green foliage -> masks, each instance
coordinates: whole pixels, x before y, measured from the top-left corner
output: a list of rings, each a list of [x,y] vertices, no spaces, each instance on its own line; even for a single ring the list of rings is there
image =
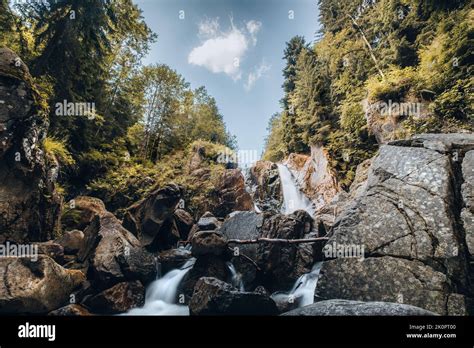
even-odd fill
[[[43,147],[45,152],[47,156],[55,158],[61,165],[66,166],[71,166],[75,164],[75,161],[71,155],[71,153],[67,150],[65,141],[56,139],[47,136],[43,143]]]
[[[276,162],[282,161],[287,154],[287,150],[283,141],[284,127],[283,128],[282,118],[280,114],[276,113],[271,118],[267,130],[269,135],[267,137],[265,143],[265,151],[263,155],[263,160],[269,161]]]
[[[224,153],[228,153],[232,151],[223,145],[198,140],[187,146],[186,150],[179,150],[165,156],[155,164],[149,161],[142,163],[133,160],[116,167],[105,177],[95,180],[88,186],[89,194],[103,200],[109,210],[116,212],[117,216],[122,216],[125,208],[142,198],[155,189],[173,182],[183,187],[188,210],[197,215],[205,212],[210,199],[215,192],[218,181],[224,170],[224,165],[218,162],[219,156]],[[193,172],[190,167],[196,155],[199,159],[197,168],[199,175]]]
[[[385,74],[386,78],[382,80],[379,76],[375,75],[367,81],[367,90],[369,102],[375,102],[380,100],[397,102],[403,100],[407,93],[419,83],[420,79],[414,68],[410,67],[404,68],[399,68],[394,66],[390,68],[389,72]]]
[[[341,184],[346,187],[353,178],[357,164],[374,154],[377,144],[368,127],[363,106],[367,102],[371,103],[384,102],[423,103],[427,110],[423,117],[404,117],[393,137],[401,138],[422,132],[453,132],[474,129],[474,123],[472,119],[473,91],[471,72],[473,62],[474,10],[470,8],[472,1],[464,0],[449,1],[369,0],[319,0],[321,29],[321,36],[312,49],[302,48],[303,44],[297,38],[289,42],[284,54],[287,62],[284,72],[285,77],[282,128],[276,124],[270,128],[265,154],[265,158],[278,160],[292,152],[306,152],[309,146],[316,143],[324,145],[329,152],[331,165]]]

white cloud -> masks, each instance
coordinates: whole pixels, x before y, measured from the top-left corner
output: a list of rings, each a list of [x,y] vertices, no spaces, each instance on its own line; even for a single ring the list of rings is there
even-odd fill
[[[201,22],[198,26],[199,32],[199,36],[204,39],[215,37],[218,34],[220,25],[219,24],[219,17],[212,19],[207,19]]]
[[[244,85],[244,87],[246,91],[250,91],[258,80],[262,77],[263,77],[265,73],[271,69],[271,66],[266,64],[264,60],[259,66],[255,68],[253,72],[249,73],[247,80],[247,81]]]
[[[257,42],[257,35],[260,30],[262,26],[262,23],[258,21],[253,20],[251,20],[246,23],[247,30],[250,33],[253,45],[255,46]]]
[[[253,20],[246,22],[246,30],[237,28],[234,26],[231,18],[231,29],[226,32],[220,31],[219,18],[207,19],[200,23],[198,27],[199,31],[198,35],[202,41],[200,45],[192,49],[188,57],[188,63],[206,68],[213,73],[225,73],[233,79],[238,81],[242,75],[240,65],[249,47],[249,43],[256,44],[257,36],[262,24]]]

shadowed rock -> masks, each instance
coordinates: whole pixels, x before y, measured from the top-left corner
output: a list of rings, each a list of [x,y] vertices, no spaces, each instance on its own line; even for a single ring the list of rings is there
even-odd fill
[[[311,305],[296,309],[283,314],[283,316],[434,316],[438,314],[413,306],[404,304],[384,302],[367,302],[340,300],[329,300],[327,301],[318,302]]]

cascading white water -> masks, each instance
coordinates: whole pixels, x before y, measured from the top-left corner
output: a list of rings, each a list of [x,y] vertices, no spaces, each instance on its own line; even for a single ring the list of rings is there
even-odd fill
[[[290,301],[295,303],[300,307],[306,306],[314,303],[314,295],[318,280],[320,271],[321,270],[322,262],[317,262],[313,267],[312,271],[301,276],[296,282],[292,289],[287,293],[277,293],[272,295],[272,298],[276,301],[280,302],[285,301],[290,302]]]
[[[231,275],[231,284],[235,287],[239,289],[239,291],[244,292],[245,292],[245,289],[244,284],[242,279],[242,275],[237,272],[234,265],[230,262],[227,262],[227,266]]]
[[[146,295],[144,307],[132,309],[124,315],[135,315],[142,316],[153,315],[184,316],[189,315],[189,310],[188,306],[176,304],[177,294],[179,286],[184,277],[194,264],[195,259],[191,259],[184,264],[180,269],[176,269],[169,272],[162,277],[151,283],[147,289]]]
[[[290,214],[298,210],[303,210],[307,211],[312,216],[314,212],[313,206],[311,202],[300,190],[293,176],[288,167],[282,164],[278,164],[278,168],[283,192],[283,200],[282,213],[286,214]]]
[[[303,210],[308,212],[312,217],[315,211],[313,204],[310,201],[299,188],[294,177],[288,167],[282,164],[278,164],[279,173],[283,192],[283,200],[282,213],[286,214],[290,214],[298,210]],[[322,263],[321,262],[314,264],[312,271],[301,276],[296,282],[292,289],[287,293],[277,293],[271,296],[275,301],[294,301],[300,307],[312,304],[314,301],[314,295]]]

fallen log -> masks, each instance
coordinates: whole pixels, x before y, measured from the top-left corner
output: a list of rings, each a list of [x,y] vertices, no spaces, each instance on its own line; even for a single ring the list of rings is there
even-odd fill
[[[230,239],[226,242],[229,244],[256,244],[263,243],[286,244],[295,244],[316,243],[314,242],[329,240],[329,238],[327,237],[318,237],[318,238],[296,239],[282,239],[260,238],[248,240]]]

